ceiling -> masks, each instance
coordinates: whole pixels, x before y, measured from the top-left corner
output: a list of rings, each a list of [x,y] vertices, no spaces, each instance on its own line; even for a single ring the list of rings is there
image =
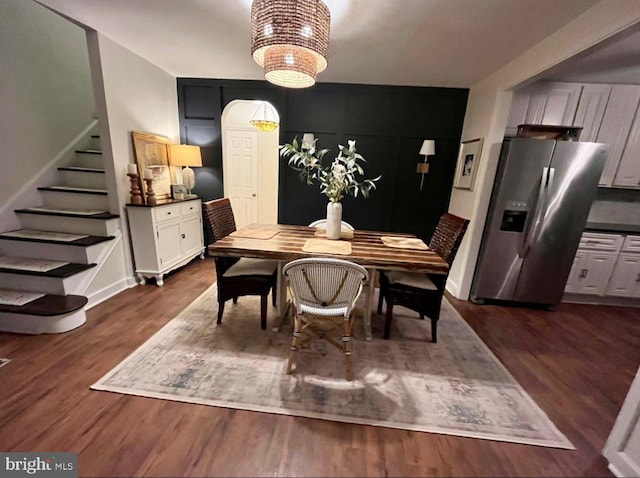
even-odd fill
[[[470,87],[513,59],[595,4],[595,0],[325,0],[332,13],[328,69],[318,76],[319,82],[430,86]],[[263,79],[262,72],[250,56],[250,0],[37,0],[42,4],[96,30],[176,77]]]

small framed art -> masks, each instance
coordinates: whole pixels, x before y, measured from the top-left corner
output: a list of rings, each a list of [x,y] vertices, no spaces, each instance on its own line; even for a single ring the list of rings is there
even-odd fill
[[[483,138],[476,139],[462,142],[459,152],[453,187],[460,189],[473,189],[483,145]]]

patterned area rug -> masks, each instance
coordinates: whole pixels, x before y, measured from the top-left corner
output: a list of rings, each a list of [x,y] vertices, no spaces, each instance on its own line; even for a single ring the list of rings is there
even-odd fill
[[[417,319],[415,314],[399,307],[393,323],[390,340],[381,340],[382,316],[373,315],[374,341],[365,342],[362,321],[357,318],[354,327],[353,365],[356,381],[344,381],[344,360],[339,351],[322,341],[313,342],[310,348],[298,352],[295,371],[289,377],[285,373],[292,323],[287,318],[280,333],[259,329],[259,297],[241,297],[237,305],[227,304],[222,326],[216,326],[216,289],[214,285],[119,365],[90,388],[98,390],[232,408],[403,429],[569,449],[575,449],[452,307],[445,300],[438,329],[438,344],[430,343],[430,321]],[[276,309],[269,307],[270,322]]]

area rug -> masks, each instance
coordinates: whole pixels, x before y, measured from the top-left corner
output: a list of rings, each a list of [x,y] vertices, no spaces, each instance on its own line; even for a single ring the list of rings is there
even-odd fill
[[[569,449],[575,449],[452,307],[445,300],[438,329],[438,344],[430,343],[430,320],[418,320],[413,313],[399,307],[395,308],[390,340],[382,340],[383,317],[375,315],[372,319],[374,341],[365,342],[361,315],[356,317],[352,355],[355,381],[344,380],[344,359],[338,350],[320,340],[298,353],[293,374],[285,374],[291,334],[291,320],[285,319],[281,333],[260,329],[259,297],[241,297],[236,305],[226,304],[222,325],[216,326],[217,303],[215,284],[145,343],[94,385],[92,389],[200,404],[377,426]],[[269,321],[273,320],[275,308],[269,307]]]

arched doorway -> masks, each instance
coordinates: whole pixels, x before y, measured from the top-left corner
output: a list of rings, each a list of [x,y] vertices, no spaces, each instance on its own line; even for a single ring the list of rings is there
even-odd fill
[[[252,223],[275,224],[278,220],[278,149],[279,127],[270,132],[260,131],[249,123],[258,108],[268,108],[270,114],[279,122],[278,111],[268,102],[252,100],[233,100],[224,109],[221,122],[222,132],[223,170],[224,195],[230,199],[238,228]]]

